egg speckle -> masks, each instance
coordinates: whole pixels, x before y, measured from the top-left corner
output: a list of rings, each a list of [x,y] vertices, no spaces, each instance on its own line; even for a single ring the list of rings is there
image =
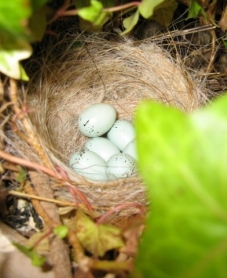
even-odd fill
[[[120,154],[116,154],[114,155],[108,160],[107,165],[106,172],[108,179],[112,180],[121,178],[125,178],[130,176],[136,173],[136,162],[134,158],[127,154],[121,153]]]
[[[81,132],[82,133],[86,136],[91,137],[96,137],[100,136],[104,134],[111,128],[114,123],[116,119],[116,110],[111,105],[104,103],[98,103],[90,106],[81,112],[78,119],[78,127]]]
[[[107,164],[106,163],[100,156],[93,152],[86,150],[82,150],[84,151],[79,151],[74,153],[70,158],[69,162],[69,166],[77,173],[83,176],[88,179],[93,180],[102,181],[107,180],[106,172],[106,168]]]

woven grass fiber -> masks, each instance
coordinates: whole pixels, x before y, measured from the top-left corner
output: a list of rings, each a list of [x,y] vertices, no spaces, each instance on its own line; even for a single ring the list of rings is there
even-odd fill
[[[42,147],[45,151],[54,165],[58,166],[64,171],[75,185],[87,198],[92,205],[98,209],[109,208],[125,203],[134,202],[144,205],[146,204],[146,197],[145,188],[139,176],[135,176],[110,182],[99,182],[89,181],[72,171],[68,165],[69,156],[74,152],[82,149],[87,138],[78,131],[77,124],[77,119],[82,110],[92,104],[102,102],[112,104],[118,113],[118,119],[125,119],[133,122],[133,118],[136,107],[143,99],[149,99],[177,107],[185,111],[190,111],[206,103],[205,89],[203,83],[188,73],[180,62],[175,60],[165,51],[155,44],[150,42],[139,43],[128,39],[123,39],[119,41],[107,40],[102,36],[95,35],[86,37],[79,36],[66,43],[47,46],[51,50],[38,60],[39,70],[33,75],[26,91],[26,101],[32,110],[29,114],[32,126],[40,140]],[[13,146],[21,156],[34,161],[39,161],[29,146],[20,139],[13,139]],[[73,200],[66,188],[58,187],[55,192],[58,199]]]

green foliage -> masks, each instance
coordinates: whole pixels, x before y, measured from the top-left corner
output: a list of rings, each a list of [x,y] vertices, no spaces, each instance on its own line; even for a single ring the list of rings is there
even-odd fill
[[[202,6],[195,0],[191,0],[190,3],[189,9],[188,18],[195,18],[199,16],[200,14],[204,16],[205,18],[206,16],[206,14]]]
[[[68,234],[69,228],[67,226],[63,225],[62,225],[60,226],[59,226],[55,228],[54,229],[53,231],[55,235],[56,235],[61,239],[65,238]]]
[[[152,19],[156,21],[162,25],[167,27],[172,21],[173,15],[178,6],[178,3],[174,0],[168,0],[170,1],[165,1],[162,3],[157,7],[156,8],[153,15],[152,14]]]
[[[38,254],[34,248],[28,247],[25,246],[17,243],[13,243],[14,246],[25,255],[31,259],[33,265],[38,267],[43,265],[44,264],[46,260],[45,257],[42,256]]]
[[[101,224],[96,224],[85,214],[82,211],[78,210],[76,218],[76,234],[81,243],[85,249],[95,256],[102,256],[109,250],[122,247],[124,244],[121,237],[120,231],[117,227],[109,225]]]
[[[23,167],[19,166],[19,172],[17,176],[17,181],[21,183],[25,181],[27,177],[27,173],[25,169]]]
[[[136,24],[138,23],[139,17],[140,13],[139,15],[139,11],[137,8],[137,11],[125,19],[123,21],[123,25],[126,30],[125,31],[121,33],[121,35],[125,35],[126,34],[133,29]]]
[[[31,56],[32,52],[32,49],[29,42],[33,41],[38,38],[41,39],[45,29],[46,22],[44,22],[45,12],[41,9],[47,0],[38,1],[36,0],[15,0],[13,1],[0,1],[0,27],[1,31],[0,60],[0,71],[10,77],[18,79],[28,80],[28,78],[20,63],[20,61],[27,58]],[[39,17],[39,23],[38,25],[36,21]],[[35,25],[34,18],[36,23]]]
[[[151,211],[147,221],[147,227],[142,240],[136,263],[137,277],[170,278],[210,278],[217,277],[222,278],[226,277],[227,243],[227,191],[226,187],[227,179],[226,163],[227,151],[227,118],[226,113],[227,97],[223,97],[212,104],[188,115],[174,108],[151,102],[144,102],[138,109],[136,116],[136,127],[138,139],[139,169],[146,183],[151,202]]]
[[[135,26],[138,22],[139,18],[139,14],[140,15],[147,19],[151,18],[155,20],[164,26],[168,26],[171,22],[172,20],[173,14],[178,5],[176,1],[174,0],[143,0],[135,12],[123,21],[123,26],[127,29],[121,34],[123,35],[131,31]]]

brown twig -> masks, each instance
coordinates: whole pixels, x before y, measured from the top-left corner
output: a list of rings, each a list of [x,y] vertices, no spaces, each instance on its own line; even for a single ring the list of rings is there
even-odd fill
[[[47,198],[35,195],[25,193],[16,191],[14,190],[9,190],[8,193],[10,195],[19,196],[17,197],[22,197],[30,199],[35,199],[41,201],[47,202],[54,203],[60,206],[65,206],[78,207],[75,204],[75,203],[64,201],[62,201],[54,199]]]
[[[93,210],[92,207],[87,199],[82,192],[79,191],[76,187],[71,184],[69,180],[65,180],[58,172],[55,172],[51,170],[44,166],[37,163],[28,161],[24,159],[16,157],[5,152],[0,150],[0,157],[6,160],[11,162],[28,168],[31,169],[39,170],[48,175],[50,175],[49,176],[62,181],[64,185],[68,186],[70,188],[70,192],[76,194],[86,206],[89,210]]]
[[[33,129],[30,127],[32,126],[29,118],[28,117],[27,112],[22,109],[18,100],[18,92],[17,83],[15,79],[10,78],[10,92],[9,94],[12,102],[16,117],[21,120],[26,136],[26,140],[30,146],[31,146],[42,161],[45,166],[53,171],[54,171],[54,168],[52,164],[41,146],[41,145],[37,136]]]

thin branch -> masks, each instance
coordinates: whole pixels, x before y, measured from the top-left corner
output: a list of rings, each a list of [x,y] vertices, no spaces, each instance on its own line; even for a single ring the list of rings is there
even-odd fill
[[[58,200],[54,199],[47,198],[35,195],[28,194],[21,192],[20,192],[13,190],[9,190],[7,193],[11,195],[22,197],[26,198],[39,200],[41,201],[54,203],[59,205],[60,206],[65,206],[78,207],[75,203],[63,201]]]
[[[0,151],[0,157],[7,161],[12,162],[12,163],[20,165],[28,168],[31,169],[39,170],[48,175],[52,177],[57,179],[61,179],[61,177],[58,173],[51,170],[46,167],[41,165],[37,163],[28,161],[22,158],[17,157],[9,154],[1,150]]]

